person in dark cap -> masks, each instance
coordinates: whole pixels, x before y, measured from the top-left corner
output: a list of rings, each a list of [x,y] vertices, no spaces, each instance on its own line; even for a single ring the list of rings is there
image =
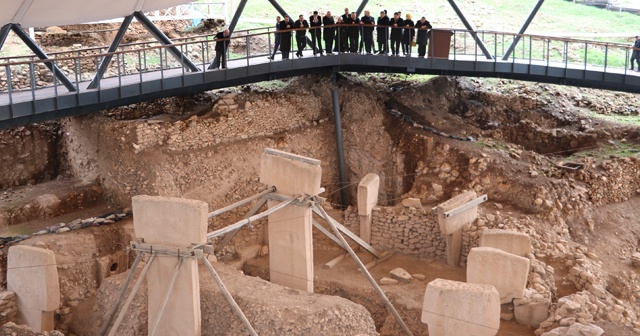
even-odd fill
[[[311,47],[313,48],[313,54],[315,55],[318,53],[323,56],[323,50],[321,41],[322,39],[322,33],[320,28],[322,25],[322,18],[319,16],[317,11],[314,11],[312,16],[309,17],[309,23],[310,27],[309,32],[311,35],[311,39],[312,43]]]
[[[299,19],[294,23],[294,28],[297,29],[296,32],[297,51],[296,56],[299,58],[303,57],[303,51],[306,46],[306,28],[310,28],[308,22],[305,20],[303,15],[299,15]]]
[[[634,60],[637,64],[639,68],[636,70],[640,72],[640,60],[639,62],[640,54],[640,38],[639,36],[635,36],[635,40],[632,51],[631,56],[630,63],[631,61],[630,70],[634,70]]]
[[[376,28],[377,32],[377,39],[379,54],[388,54],[389,48],[389,30],[388,26],[390,26],[390,22],[389,17],[385,14],[387,14],[386,10],[380,12],[380,16],[377,20],[378,27]]]
[[[425,17],[423,17],[414,25],[417,29],[417,35],[416,42],[418,46],[418,57],[425,57],[427,48],[428,38],[428,31],[432,28],[431,24],[427,21]]]

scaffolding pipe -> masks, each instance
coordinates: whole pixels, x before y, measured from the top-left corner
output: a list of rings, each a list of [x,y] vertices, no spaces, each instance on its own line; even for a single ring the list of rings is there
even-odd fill
[[[339,174],[339,183],[341,195],[341,200],[342,206],[346,208],[349,204],[349,197],[347,187],[347,182],[346,171],[343,148],[343,143],[341,123],[341,117],[339,95],[337,84],[337,77],[336,72],[332,72],[332,99],[334,114],[334,121],[335,127]]]
[[[373,278],[366,267],[358,257],[349,245],[324,209],[316,204],[314,203],[313,208],[321,212],[325,220],[334,232],[335,236],[341,241],[342,245],[347,251],[358,266],[367,279],[384,302],[387,307],[394,316],[396,320],[400,325],[407,335],[411,336],[413,335],[411,331],[402,319],[398,312],[382,290]]]
[[[176,281],[177,277],[178,277],[180,268],[184,259],[184,257],[179,258],[170,282],[168,290],[163,299],[161,309],[154,324],[151,334],[151,336],[155,336],[157,329],[159,325],[165,309],[168,302]]]
[[[119,314],[108,336],[115,336],[118,329],[124,318],[125,314],[134,298],[141,284],[144,279],[149,268],[153,261],[155,260],[156,254],[152,254],[149,260],[145,265],[140,274],[132,290],[124,304],[122,309]],[[134,268],[130,272],[135,273]]]
[[[224,213],[251,202],[256,199],[260,198],[276,190],[276,188],[271,186],[259,193],[255,195],[248,198],[244,199],[222,208],[214,211],[208,214],[208,219],[210,219]]]
[[[231,307],[235,314],[241,321],[244,325],[251,336],[256,336],[258,335],[247,318],[246,317],[237,303],[232,296],[211,264],[207,258],[202,258],[203,263],[209,271],[213,277],[216,283],[220,289],[223,295]]]
[[[211,232],[207,234],[206,239],[208,240],[213,238],[235,230],[240,228],[250,223],[260,219],[269,215],[281,209],[295,201],[296,197],[290,199],[279,204],[278,205],[263,212],[250,217],[246,219],[241,220],[231,225],[221,229]],[[206,243],[202,243],[194,246],[193,249],[202,248]]]
[[[217,252],[222,250],[237,234],[240,230],[241,228],[237,229],[237,230],[230,232],[224,236],[223,240],[218,244],[215,247],[215,251]],[[256,203],[249,212],[248,211],[242,219],[246,219],[254,215],[267,203],[267,199],[265,198]]]
[[[528,27],[537,14],[539,10],[544,2],[544,0],[538,0],[537,3],[531,12],[523,25],[520,30],[518,34],[514,39],[509,47],[503,56],[502,60],[507,61],[514,50],[521,37],[526,31]]]
[[[111,323],[120,304],[120,303],[124,298],[126,291],[129,286],[135,272],[141,260],[144,253],[139,252],[136,257],[131,268],[132,271],[130,271],[120,292],[115,304],[111,309],[107,316],[107,318],[104,323],[98,335],[105,335],[107,329]]]

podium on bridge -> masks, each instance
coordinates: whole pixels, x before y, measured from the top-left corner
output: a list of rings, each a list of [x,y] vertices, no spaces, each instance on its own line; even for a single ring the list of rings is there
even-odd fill
[[[447,30],[431,29],[429,33],[430,42],[428,48],[428,57],[431,58],[449,59],[451,39],[453,33],[451,30]]]

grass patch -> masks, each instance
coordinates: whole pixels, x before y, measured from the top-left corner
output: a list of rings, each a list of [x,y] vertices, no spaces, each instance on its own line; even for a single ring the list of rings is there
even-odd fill
[[[633,116],[628,116],[612,114],[608,115],[595,113],[593,112],[589,112],[587,113],[590,118],[608,121],[623,124],[640,125],[640,116],[637,115]]]
[[[575,161],[580,161],[585,158],[604,159],[614,156],[619,157],[631,157],[640,154],[640,144],[636,144],[627,142],[612,142],[607,146],[600,147],[590,150],[581,151],[562,159],[566,162]]]

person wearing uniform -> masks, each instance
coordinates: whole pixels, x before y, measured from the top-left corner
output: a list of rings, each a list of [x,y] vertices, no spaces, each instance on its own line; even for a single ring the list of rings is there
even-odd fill
[[[216,69],[223,68],[221,69],[226,69],[227,64],[226,59],[227,50],[230,42],[229,38],[230,36],[230,32],[227,28],[222,32],[218,32],[215,36],[215,42],[216,40],[215,49],[215,55],[213,63],[213,67]]]
[[[315,55],[318,53],[323,56],[323,50],[321,41],[322,37],[322,32],[320,28],[322,25],[322,18],[319,16],[317,11],[314,11],[312,16],[309,17],[309,22],[310,28],[309,32],[311,36],[312,45],[311,46],[313,49],[313,54]]]
[[[336,24],[335,23],[334,19],[329,10],[322,19],[322,23],[324,26],[323,31],[325,44],[325,48],[327,55],[332,54],[333,49],[333,45],[335,37],[335,27],[330,27]]]
[[[411,14],[407,13],[404,22],[404,31],[402,39],[403,49],[403,53],[410,56],[412,47],[412,43],[414,40],[415,34],[415,30],[414,28],[415,24],[412,20]]]
[[[395,16],[390,20],[391,30],[390,36],[392,56],[398,56],[401,42],[402,38],[402,28],[404,25],[404,23],[397,12],[393,14]]]
[[[386,14],[386,10],[380,12],[380,16],[377,20],[378,27],[376,28],[377,34],[377,39],[379,54],[388,54],[389,48],[389,28],[390,22],[389,18]]]
[[[367,9],[364,16],[360,19],[360,23],[362,26],[362,36],[364,44],[365,49],[367,54],[371,54],[373,45],[373,34],[375,23],[375,19],[371,16],[369,11]]]
[[[293,23],[288,16],[284,16],[284,20],[280,24],[279,30],[281,31],[280,50],[282,54],[282,59],[289,59],[291,50],[291,39],[292,37],[291,30],[293,27]]]
[[[418,47],[418,57],[425,57],[427,48],[429,30],[433,28],[427,19],[423,17],[414,25],[417,29],[417,35],[416,40]]]
[[[308,22],[305,20],[303,15],[299,15],[299,19],[295,22],[293,28],[298,29],[295,33],[297,45],[297,51],[296,56],[299,58],[303,57],[303,51],[306,46],[306,30],[309,26]]]

